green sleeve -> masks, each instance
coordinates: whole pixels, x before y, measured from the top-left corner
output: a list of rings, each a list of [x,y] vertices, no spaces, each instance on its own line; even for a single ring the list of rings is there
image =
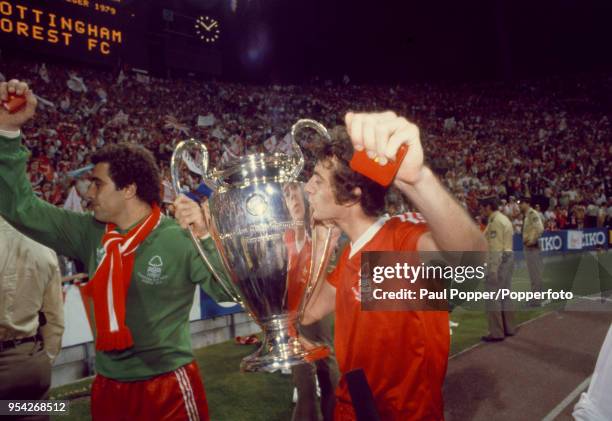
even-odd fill
[[[21,143],[21,136],[14,138],[0,137],[0,213],[10,224],[30,238],[51,248],[60,254],[87,262],[91,247],[90,242],[95,238],[99,241],[104,229],[104,225],[96,222],[93,216],[69,211],[58,208],[36,197],[33,191],[26,173],[26,163],[30,153]],[[95,232],[99,237],[93,237]]]
[[[233,300],[225,291],[217,279],[215,279],[210,270],[199,254],[195,246],[192,246],[193,250],[192,265],[192,280],[198,283],[207,294],[217,302],[227,302]],[[225,269],[222,263],[219,254],[211,237],[201,241],[204,250],[209,261],[213,266],[218,274],[222,277],[229,283],[230,278]]]

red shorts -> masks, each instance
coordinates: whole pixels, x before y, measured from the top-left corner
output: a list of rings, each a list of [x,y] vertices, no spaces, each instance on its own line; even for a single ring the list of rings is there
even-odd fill
[[[209,420],[208,409],[204,388],[197,364],[194,361],[171,372],[160,375],[147,380],[129,382],[117,381],[97,374],[92,386],[91,403],[92,420],[96,421],[149,420],[180,421]]]

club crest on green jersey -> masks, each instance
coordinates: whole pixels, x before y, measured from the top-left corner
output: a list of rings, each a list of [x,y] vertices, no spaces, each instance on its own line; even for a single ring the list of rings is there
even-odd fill
[[[146,274],[142,274],[141,272],[138,272],[137,275],[142,282],[153,285],[161,284],[163,280],[168,277],[162,275],[163,267],[163,261],[160,255],[155,255],[149,259],[146,269]]]

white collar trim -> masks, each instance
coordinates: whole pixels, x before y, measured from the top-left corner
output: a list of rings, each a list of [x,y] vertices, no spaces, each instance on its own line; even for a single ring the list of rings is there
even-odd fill
[[[13,130],[0,130],[0,136],[2,136],[11,139],[17,138],[21,133],[21,131],[19,130],[11,131]]]
[[[365,246],[378,232],[383,226],[390,218],[389,214],[384,214],[365,231],[359,238],[356,242],[350,244],[351,249],[349,259],[351,258]]]

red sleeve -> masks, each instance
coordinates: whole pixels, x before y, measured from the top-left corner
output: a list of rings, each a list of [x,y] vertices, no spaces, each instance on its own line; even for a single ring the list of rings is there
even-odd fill
[[[423,234],[430,231],[428,225],[424,223],[420,223],[416,224],[408,222],[402,222],[401,227],[395,231],[396,236],[395,239],[396,249],[404,251],[416,251],[417,247],[418,241]]]

